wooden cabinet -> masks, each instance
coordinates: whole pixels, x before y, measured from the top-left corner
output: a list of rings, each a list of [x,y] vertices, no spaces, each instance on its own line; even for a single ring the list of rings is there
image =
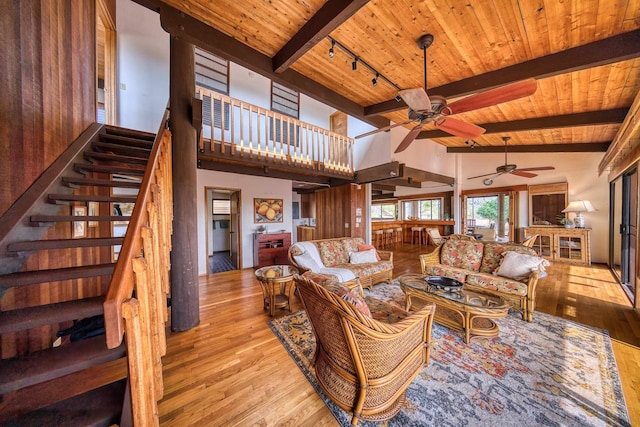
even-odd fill
[[[590,240],[590,229],[582,229],[554,227],[529,227],[524,230],[526,236],[537,234],[539,235],[534,244],[533,249],[541,256],[551,261],[571,263],[585,265],[591,265]]]
[[[270,265],[276,265],[280,264],[289,265],[288,255],[288,251],[291,245],[291,233],[286,233],[254,233],[254,267],[259,268]]]
[[[315,227],[305,226],[298,226],[297,229],[297,242],[315,240]]]

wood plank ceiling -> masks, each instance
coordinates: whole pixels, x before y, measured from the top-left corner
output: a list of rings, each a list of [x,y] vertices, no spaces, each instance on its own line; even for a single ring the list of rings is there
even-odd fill
[[[457,115],[458,119],[487,126],[488,132],[475,140],[481,147],[502,146],[502,136],[509,135],[511,145],[534,151],[541,145],[560,150],[567,144],[567,151],[602,149],[613,140],[640,87],[640,0],[593,0],[589,1],[527,0],[448,0],[438,1],[404,0],[349,1],[345,0],[283,0],[276,2],[261,0],[229,1],[207,0],[137,0],[142,4],[160,11],[164,28],[216,53],[266,75],[378,126],[407,120],[407,106],[394,100],[398,89],[382,79],[372,86],[373,72],[361,64],[352,71],[353,57],[336,47],[333,59],[328,54],[331,37],[398,87],[403,89],[423,87],[423,55],[416,42],[424,33],[432,33],[436,39],[427,52],[427,92],[431,95],[444,95],[449,102],[472,93],[529,77],[537,78],[538,90],[534,95],[518,100]],[[449,136],[427,124],[418,138],[431,138],[449,148],[467,147],[463,138]],[[177,17],[174,8],[211,27],[204,30],[187,17]]]

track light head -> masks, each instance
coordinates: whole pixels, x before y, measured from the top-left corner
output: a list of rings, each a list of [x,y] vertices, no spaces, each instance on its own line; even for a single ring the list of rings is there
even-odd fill
[[[332,40],[331,44],[331,48],[329,49],[328,56],[331,58],[333,58],[335,54],[334,49],[335,44],[335,40]]]
[[[399,102],[403,99],[398,95],[395,96],[395,101],[398,102]]]
[[[376,75],[372,80],[372,84],[374,87],[377,86],[377,81],[379,77],[379,73],[376,73]]]
[[[357,63],[358,59],[357,57],[355,58],[354,59],[352,63],[352,70],[355,71],[357,70]]]

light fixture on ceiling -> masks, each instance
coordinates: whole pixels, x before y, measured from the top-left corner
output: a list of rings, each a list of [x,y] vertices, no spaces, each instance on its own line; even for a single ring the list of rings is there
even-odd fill
[[[596,210],[590,202],[586,200],[571,201],[568,206],[562,211],[563,213],[574,212],[577,214],[574,218],[574,224],[575,228],[585,228],[584,216],[582,216],[582,212],[592,212]]]
[[[473,149],[478,145],[477,141],[473,140],[466,140],[465,143],[466,145],[470,145],[470,148]]]
[[[403,99],[398,95],[395,96],[395,101],[398,102],[399,102]]]
[[[401,88],[375,69],[361,58],[330,36],[326,37],[331,43],[331,47],[329,50],[329,57],[332,58],[335,54],[335,48],[340,49],[352,58],[352,70],[356,71],[359,64],[369,70],[375,77],[371,81],[373,86],[376,86],[379,81],[382,80],[399,92]],[[396,101],[400,103],[401,98],[396,95]]]
[[[493,179],[489,178],[487,178],[483,180],[483,184],[487,186],[489,186],[493,184]]]

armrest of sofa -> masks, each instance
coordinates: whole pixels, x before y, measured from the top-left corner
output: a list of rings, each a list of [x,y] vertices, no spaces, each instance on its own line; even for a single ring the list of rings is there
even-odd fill
[[[377,252],[380,258],[380,260],[384,260],[393,262],[393,252],[391,251],[378,250]]]
[[[421,270],[424,275],[427,266],[435,265],[440,264],[440,254],[442,245],[438,245],[432,252],[425,254],[420,255]]]

